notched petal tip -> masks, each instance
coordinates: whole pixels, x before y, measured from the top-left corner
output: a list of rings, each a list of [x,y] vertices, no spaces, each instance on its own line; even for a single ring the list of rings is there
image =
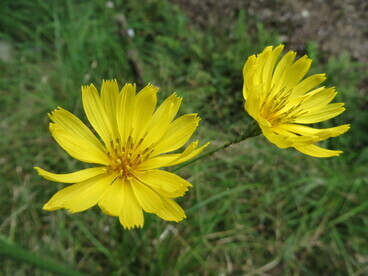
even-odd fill
[[[315,156],[313,157],[322,158],[328,158],[341,156],[340,155],[344,152],[340,150],[334,150],[333,152],[335,153],[332,153],[328,156]]]
[[[133,223],[126,223],[126,222],[120,215],[119,217],[119,221],[122,226],[125,230],[131,230],[136,229],[143,228],[144,224],[144,220],[140,223],[135,222]]]
[[[285,54],[287,55],[296,56],[297,53],[295,51],[291,50],[287,53]]]
[[[168,98],[171,99],[172,103],[176,103],[174,102],[179,101],[181,102],[183,99],[183,97],[178,96],[177,92],[172,93]]]
[[[125,230],[130,230],[143,228],[143,224],[141,225],[134,224],[134,225],[127,226],[123,225],[122,225]]]
[[[71,209],[63,207],[61,208],[65,208],[69,214],[74,214],[82,211],[76,210]]]
[[[142,89],[142,90],[146,88],[150,89],[157,93],[160,88],[159,87],[154,85],[151,83],[149,83],[146,87]]]
[[[198,126],[200,121],[203,119],[197,114],[199,113],[192,113],[187,115],[189,116],[187,117],[192,117],[196,120],[195,122],[196,126]]]
[[[49,211],[54,211],[64,208],[61,206],[55,206],[51,205],[48,201],[47,203],[43,205],[42,210]]]
[[[332,129],[334,129],[334,135],[332,137],[340,136],[341,135],[348,131],[351,127],[351,125],[349,124],[344,124],[346,125],[341,125]]]
[[[279,50],[281,47],[281,52],[283,50],[285,46],[283,44],[279,44],[278,46],[274,48],[274,51]]]
[[[210,142],[206,142],[208,143],[205,143],[202,147],[206,148],[208,146],[212,143]]]
[[[92,89],[97,91],[97,90],[93,83],[92,83],[88,85],[83,85],[81,86],[82,94],[89,93],[90,93],[91,88]]]
[[[46,179],[48,178],[45,178],[44,173],[46,171],[41,168],[37,166],[34,166],[33,169],[35,169],[37,171],[38,175]]]
[[[178,223],[182,221],[187,218],[186,214],[184,213],[183,213],[181,218],[177,218],[176,220],[172,220],[177,223]]]
[[[41,175],[40,170],[43,170],[39,167],[35,166],[36,167],[33,167],[37,172],[40,176]]]
[[[305,61],[309,61],[312,62],[312,59],[307,56],[309,55],[306,54],[304,55],[299,59],[304,60],[305,58]]]

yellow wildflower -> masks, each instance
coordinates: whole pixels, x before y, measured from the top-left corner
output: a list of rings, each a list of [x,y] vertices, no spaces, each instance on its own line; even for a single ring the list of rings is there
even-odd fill
[[[324,121],[339,115],[345,110],[343,103],[330,103],[337,94],[334,88],[317,87],[326,79],[325,74],[317,74],[303,79],[310,67],[312,60],[305,56],[295,61],[296,53],[291,51],[284,55],[278,63],[278,59],[284,47],[282,44],[275,48],[271,46],[265,48],[262,53],[249,57],[243,68],[243,75],[244,79],[243,94],[245,101],[245,109],[258,123],[265,137],[271,142],[280,148],[293,147],[304,154],[316,157],[328,157],[337,156],[343,151],[321,148],[314,143],[343,134],[350,128],[348,124],[330,128],[320,129],[305,126],[305,124],[312,124]]]
[[[184,162],[198,155],[207,145],[197,148],[198,141],[193,142],[181,153],[167,153],[177,150],[187,142],[197,127],[200,119],[196,114],[187,114],[173,120],[177,113],[182,99],[173,94],[169,97],[155,110],[157,99],[157,88],[149,84],[136,94],[136,85],[126,84],[119,93],[117,81],[103,81],[100,95],[93,85],[82,86],[82,98],[84,110],[90,123],[102,140],[102,143],[83,122],[67,110],[60,108],[53,111],[49,116],[53,123],[50,123],[50,130],[54,138],[61,147],[74,158],[87,163],[96,164],[97,166],[66,174],[55,174],[36,167],[37,172],[46,179],[57,182],[70,183],[76,183],[59,191],[43,206],[43,210],[52,211],[63,208],[68,209],[71,213],[80,212],[90,208],[97,204],[107,215],[118,216],[121,223],[125,228],[142,227],[144,222],[143,211],[156,214],[161,218],[168,221],[181,221],[185,216],[184,210],[172,199],[183,195],[192,185],[187,181],[177,175],[157,168],[176,165]]]

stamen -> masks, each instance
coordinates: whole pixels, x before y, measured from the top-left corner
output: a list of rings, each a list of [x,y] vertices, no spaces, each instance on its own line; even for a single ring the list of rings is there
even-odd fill
[[[135,148],[136,149],[140,148],[139,147],[142,143],[144,139],[144,137],[140,138],[140,139],[136,145]]]
[[[111,149],[108,155],[111,161],[110,165],[108,169],[113,172],[117,172],[119,176],[117,177],[127,178],[131,177],[133,172],[142,162],[148,158],[150,154],[154,151],[153,144],[143,150],[140,150],[139,147],[141,147],[148,132],[143,136],[139,139],[138,143],[134,143],[133,136],[131,135],[128,136],[126,142],[122,145],[120,139],[110,140]]]
[[[129,151],[131,146],[132,140],[132,136],[129,136],[127,141],[126,146],[127,151]]]
[[[141,157],[141,155],[139,152],[131,162],[132,164],[141,163],[139,161]]]
[[[271,97],[268,95],[271,95],[273,88],[272,88],[270,93],[268,93],[263,102],[261,106],[260,111],[261,116],[270,122],[274,126],[294,120],[303,113],[303,109],[299,109],[302,103],[302,101],[298,103],[298,104],[283,112],[282,111],[286,106],[289,101],[289,98],[292,92],[292,89],[286,90],[286,86],[277,93]]]

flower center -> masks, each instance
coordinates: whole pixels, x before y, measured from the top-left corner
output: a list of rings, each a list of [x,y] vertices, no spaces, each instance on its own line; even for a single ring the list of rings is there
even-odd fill
[[[286,123],[292,122],[298,117],[303,114],[305,114],[304,110],[300,108],[302,100],[286,108],[290,101],[290,95],[293,90],[287,90],[284,88],[277,92],[278,93],[271,92],[267,94],[263,101],[260,110],[260,116],[270,122],[272,126],[277,126]]]
[[[132,136],[129,136],[126,142],[122,144],[119,139],[109,141],[111,145],[111,150],[107,154],[110,160],[110,164],[108,168],[109,171],[118,173],[118,177],[129,178],[127,177],[132,177],[134,170],[136,170],[142,162],[149,158],[154,150],[152,145],[143,149],[141,146],[144,138],[141,138],[138,143],[134,143]]]

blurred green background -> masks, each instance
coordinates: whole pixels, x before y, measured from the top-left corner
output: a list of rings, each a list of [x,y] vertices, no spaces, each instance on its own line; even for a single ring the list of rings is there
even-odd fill
[[[0,6],[0,275],[54,275],[58,263],[66,276],[77,272],[91,275],[368,275],[368,175],[367,170],[368,160],[367,43],[367,38],[362,29],[367,9],[363,1],[334,1],[334,6],[317,1],[196,1],[192,0],[160,1],[92,1],[2,0]],[[337,118],[321,124],[322,128],[351,122],[353,128],[344,135],[322,144],[326,147],[345,150],[341,157],[326,159],[311,158],[291,149],[278,149],[261,136],[233,146],[181,170],[179,174],[195,185],[185,197],[178,199],[189,217],[179,224],[164,221],[153,215],[145,214],[144,229],[123,230],[117,219],[104,215],[98,207],[71,216],[64,210],[53,212],[42,211],[43,204],[64,185],[44,180],[31,168],[36,165],[58,173],[72,172],[84,166],[68,156],[53,140],[48,131],[48,113],[59,105],[85,119],[81,105],[80,85],[92,83],[99,87],[102,80],[116,78],[121,85],[127,82],[136,82],[140,88],[150,82],[160,87],[159,102],[175,91],[184,98],[180,113],[196,112],[203,118],[194,138],[212,142],[211,148],[221,145],[242,133],[249,119],[243,109],[241,68],[248,56],[259,52],[266,46],[280,44],[314,58],[310,74],[327,72],[326,85],[336,87],[339,92],[336,100],[346,102],[347,111]]]

